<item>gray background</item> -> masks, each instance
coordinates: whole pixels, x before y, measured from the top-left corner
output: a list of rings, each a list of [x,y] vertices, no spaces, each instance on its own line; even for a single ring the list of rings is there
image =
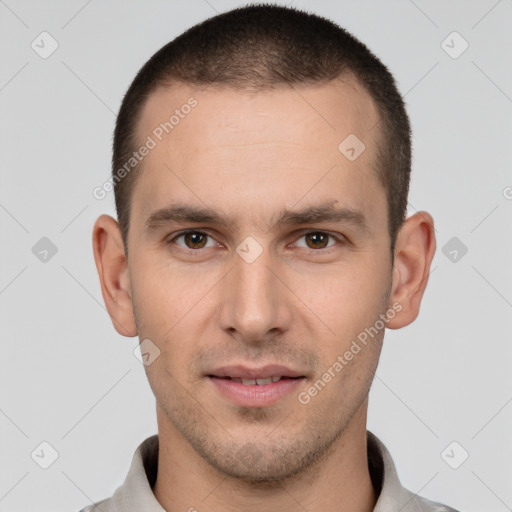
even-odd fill
[[[112,194],[98,201],[91,192],[108,178],[112,129],[121,98],[140,66],[162,45],[198,21],[245,2],[213,0],[171,1],[0,1],[0,127],[1,155],[0,216],[3,249],[0,253],[0,299],[2,351],[0,362],[0,511],[73,511],[110,495],[124,479],[136,447],[146,437],[156,432],[155,403],[140,361],[132,354],[139,341],[117,335],[104,308],[91,250],[91,227],[99,213],[114,213]],[[394,73],[407,102],[414,130],[414,162],[409,211],[428,210],[436,220],[438,247],[420,317],[410,327],[387,333],[382,359],[371,391],[369,428],[389,446],[403,484],[413,491],[469,512],[501,512],[512,508],[511,372],[512,294],[512,174],[511,170],[512,86],[510,59],[512,52],[512,0],[446,1],[294,1],[290,3],[332,18],[366,43]],[[58,49],[45,60],[31,48],[32,40],[49,50],[51,41],[40,42],[44,30],[58,42]],[[51,451],[42,441],[49,443],[60,455],[47,470],[38,465],[50,461]],[[37,242],[47,236],[59,251],[44,253],[49,241]],[[470,46],[459,56],[464,41],[451,33],[456,30]],[[197,503],[198,510],[208,510],[208,501]]]

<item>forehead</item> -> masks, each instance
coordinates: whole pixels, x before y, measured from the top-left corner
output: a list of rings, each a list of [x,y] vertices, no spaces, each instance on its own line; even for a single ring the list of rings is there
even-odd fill
[[[345,207],[377,209],[382,206],[384,191],[378,181],[374,168],[378,130],[378,114],[370,95],[351,78],[320,85],[284,85],[275,90],[251,92],[211,86],[202,89],[184,84],[159,89],[150,96],[142,111],[137,128],[138,139],[143,143],[151,139],[152,148],[144,159],[134,192],[133,212],[144,217],[157,207],[162,207],[173,201],[187,201],[215,208],[252,212],[253,218],[302,202],[340,200]]]

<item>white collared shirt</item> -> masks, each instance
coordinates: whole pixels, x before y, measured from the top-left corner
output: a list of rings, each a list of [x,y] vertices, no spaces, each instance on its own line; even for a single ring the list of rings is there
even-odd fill
[[[112,497],[83,508],[80,512],[166,512],[154,496],[152,489],[156,481],[159,443],[158,435],[153,435],[141,443],[135,452],[131,465],[124,483],[115,491]],[[371,479],[378,498],[374,512],[457,512],[456,510],[441,504],[433,502],[409,491],[401,485],[391,456],[382,442],[372,432],[367,431],[368,462]]]

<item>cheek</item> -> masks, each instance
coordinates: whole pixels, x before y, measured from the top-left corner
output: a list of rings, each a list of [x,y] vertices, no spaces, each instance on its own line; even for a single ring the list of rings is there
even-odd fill
[[[158,383],[169,379],[168,374],[181,382],[188,379],[187,369],[196,356],[198,340],[202,338],[216,309],[213,300],[215,296],[215,287],[220,283],[220,278],[212,272],[185,272],[181,269],[174,268],[168,263],[163,264],[146,256],[138,259],[134,256],[132,260],[134,268],[145,270],[135,271],[132,286],[135,317],[140,339],[149,339],[160,349],[160,356],[146,370],[151,384],[154,390]]]
[[[329,336],[335,345],[357,335],[360,331],[373,324],[380,313],[384,312],[387,305],[390,278],[385,272],[385,266],[376,264],[376,259],[369,254],[356,256],[358,261],[336,266],[327,272],[304,273],[297,277],[293,288],[297,295],[310,309],[314,315],[328,330]]]
[[[319,396],[315,401],[315,407],[322,408],[333,402],[339,403],[338,415],[343,415],[349,409],[359,404],[367,394],[379,359],[385,327],[380,315],[386,313],[389,287],[387,276],[375,266],[371,264],[346,268],[317,283],[324,285],[318,287],[316,292],[309,292],[309,303],[321,321],[314,320],[316,327],[310,326],[317,331],[318,344],[314,349],[322,356],[322,374],[306,393]],[[319,326],[321,325],[323,335],[319,335]]]
[[[192,273],[172,265],[161,256],[155,257],[148,250],[148,254],[138,258],[134,256],[132,263],[135,270],[132,274],[132,285],[136,307],[136,314],[138,326],[148,338],[152,335],[162,340],[170,336],[184,324],[190,323],[190,319],[196,315],[198,310],[204,309],[207,303],[204,299],[219,280],[217,276],[209,272],[196,271]]]

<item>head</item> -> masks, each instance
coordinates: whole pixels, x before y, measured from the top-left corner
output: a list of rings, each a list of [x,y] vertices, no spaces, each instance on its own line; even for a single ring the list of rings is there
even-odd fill
[[[410,128],[403,101],[388,70],[363,44],[334,23],[314,15],[278,6],[250,6],[222,14],[195,26],[159,50],[140,70],[125,96],[116,122],[113,153],[113,174],[118,221],[104,215],[95,223],[93,244],[103,295],[116,330],[126,336],[140,336],[155,358],[145,368],[157,402],[159,429],[177,438],[202,460],[230,476],[257,481],[279,480],[300,472],[322,458],[342,436],[365,428],[367,397],[382,345],[384,328],[400,328],[416,319],[435,248],[432,218],[424,211],[405,219],[411,158]],[[239,376],[268,378],[286,376],[276,388],[279,399],[246,400],[232,387]]]
[[[126,166],[135,151],[145,144],[149,135],[157,142],[180,122],[182,113],[178,111],[169,125],[169,116],[163,116],[161,122],[168,122],[167,128],[146,134],[137,130],[143,108],[149,96],[157,89],[168,88],[177,83],[185,83],[201,88],[223,86],[235,91],[262,92],[285,88],[291,92],[295,86],[326,84],[336,79],[355,83],[369,95],[377,111],[376,124],[370,127],[370,133],[375,143],[376,157],[372,167],[386,194],[390,247],[392,251],[397,232],[406,216],[411,160],[411,140],[410,125],[403,101],[392,76],[384,64],[373,55],[367,47],[342,28],[328,20],[312,14],[273,5],[241,8],[219,15],[191,28],[156,52],[140,70],[126,93],[117,118],[113,144],[112,177],[114,182],[116,207],[126,249],[130,221],[131,199],[135,184],[144,166],[144,161]],[[128,168],[130,172],[122,172],[123,177],[119,178],[119,170]],[[186,104],[180,108],[191,111]]]

